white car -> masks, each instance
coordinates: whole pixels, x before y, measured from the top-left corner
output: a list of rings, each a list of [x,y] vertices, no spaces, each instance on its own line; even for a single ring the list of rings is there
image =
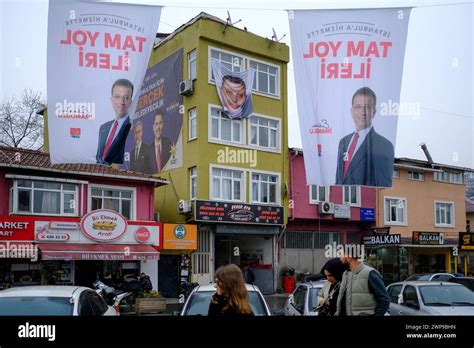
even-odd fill
[[[208,284],[206,285],[200,285],[195,287],[187,299],[180,313],[181,316],[207,316],[212,295],[215,293],[216,289],[214,284]],[[246,284],[246,288],[248,292],[249,296],[250,305],[255,316],[271,316],[271,313],[262,294],[256,285]]]
[[[464,286],[456,283],[446,282],[424,281],[406,281],[391,284],[386,288],[390,298],[390,302],[389,315],[394,316],[440,315],[474,315],[474,293]]]
[[[112,307],[107,305],[104,299],[100,296],[92,289],[86,287],[74,286],[58,286],[35,286],[15,287],[0,291],[0,316],[114,316],[120,314]]]
[[[328,281],[324,280],[322,281],[302,283],[298,284],[296,288],[293,293],[289,296],[285,304],[284,310],[286,316],[318,316],[317,308],[318,306],[317,299],[319,292],[326,283]]]

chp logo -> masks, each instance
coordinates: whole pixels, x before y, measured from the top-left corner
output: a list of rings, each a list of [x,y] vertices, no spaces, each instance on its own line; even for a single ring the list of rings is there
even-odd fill
[[[186,235],[186,231],[185,227],[181,225],[177,225],[174,229],[174,236],[178,239],[183,239]]]
[[[311,135],[316,134],[332,134],[333,130],[326,119],[322,119],[321,122],[314,125],[309,129],[309,132]]]
[[[147,243],[150,239],[151,234],[148,228],[141,226],[135,232],[135,238],[138,242],[143,243]]]

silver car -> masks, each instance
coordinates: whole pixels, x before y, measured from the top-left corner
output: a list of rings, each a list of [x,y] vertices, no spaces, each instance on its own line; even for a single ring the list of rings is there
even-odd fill
[[[216,289],[214,284],[208,284],[206,285],[201,285],[194,288],[185,303],[180,313],[181,316],[207,316],[212,295],[215,293]],[[271,316],[271,313],[262,294],[256,285],[245,284],[248,292],[250,305],[255,316]]]
[[[474,315],[474,293],[467,288],[459,284],[447,282],[421,281],[406,281],[389,285],[387,289],[390,299],[389,315],[394,316],[438,315]]]
[[[286,316],[314,316],[318,315],[317,309],[318,305],[318,301],[317,298],[320,291],[327,281],[326,280],[322,281],[302,283],[298,284],[296,288],[293,293],[289,296],[285,304],[284,310]]]
[[[444,281],[448,281],[449,279],[454,277],[454,275],[449,273],[427,273],[423,274],[415,274],[404,280],[407,281],[437,281],[441,282]]]

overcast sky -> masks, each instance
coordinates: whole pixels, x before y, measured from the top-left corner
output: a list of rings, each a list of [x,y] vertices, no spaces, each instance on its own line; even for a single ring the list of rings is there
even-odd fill
[[[473,67],[474,53],[474,0],[392,1],[321,1],[241,0],[237,2],[211,1],[138,0],[133,3],[154,4],[164,6],[158,31],[169,33],[203,11],[225,20],[229,9],[233,22],[240,20],[235,26],[241,28],[246,27],[249,31],[264,37],[271,38],[274,27],[279,38],[286,35],[281,41],[291,46],[288,21],[286,9],[311,9],[415,6],[410,19],[405,57],[401,96],[401,102],[411,103],[414,108],[409,116],[403,115],[399,116],[396,150],[396,157],[425,159],[419,145],[423,142],[427,144],[435,162],[474,168],[474,71]],[[46,94],[46,58],[48,2],[44,0],[0,0],[0,99],[17,95],[26,87]],[[293,67],[290,61],[288,77],[289,146],[301,147],[294,81]]]

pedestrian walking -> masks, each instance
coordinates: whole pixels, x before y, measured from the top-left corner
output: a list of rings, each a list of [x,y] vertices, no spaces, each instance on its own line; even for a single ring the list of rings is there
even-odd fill
[[[250,306],[248,293],[246,288],[241,270],[237,265],[231,264],[219,267],[216,272],[216,282],[215,286],[216,290],[211,299],[208,312],[208,316],[249,316],[254,315]]]
[[[340,289],[343,273],[348,270],[348,266],[342,263],[339,258],[334,258],[329,260],[328,260],[321,270],[323,277],[327,279],[327,283],[323,287],[319,293],[318,298],[318,316],[334,316],[336,312],[337,306],[337,301]]]

